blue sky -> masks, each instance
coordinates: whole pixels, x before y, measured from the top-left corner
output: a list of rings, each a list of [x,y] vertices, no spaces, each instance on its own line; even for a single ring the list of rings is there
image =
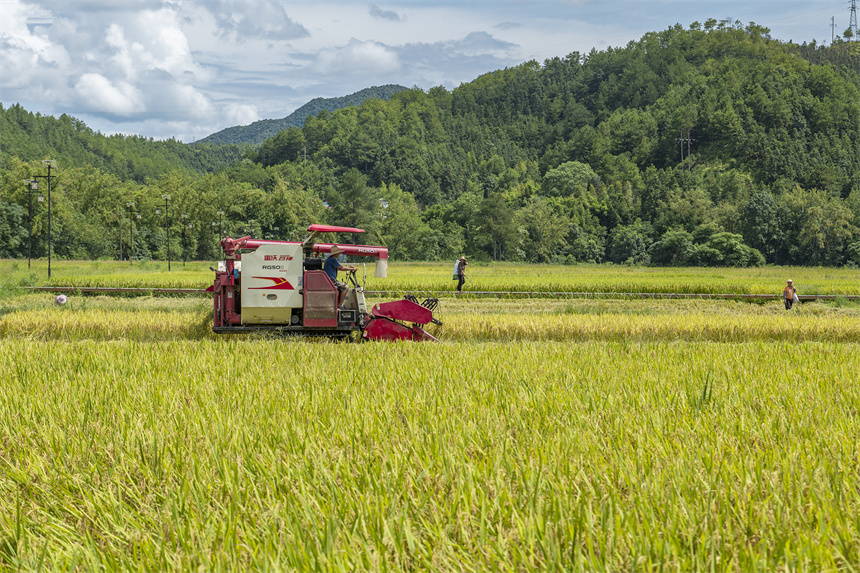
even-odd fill
[[[487,72],[525,62],[625,45],[647,33],[711,18],[759,24],[770,28],[773,38],[830,44],[833,18],[837,35],[848,27],[850,0],[764,1],[620,1],[610,0],[500,1],[478,0],[451,2],[403,0],[393,2],[236,0],[0,0],[0,102],[7,107],[17,102],[30,111],[57,116],[66,112],[105,134],[124,133],[190,142],[225,128],[262,119],[283,118],[314,97],[339,97],[373,85],[395,84],[426,89],[439,85],[452,89]]]

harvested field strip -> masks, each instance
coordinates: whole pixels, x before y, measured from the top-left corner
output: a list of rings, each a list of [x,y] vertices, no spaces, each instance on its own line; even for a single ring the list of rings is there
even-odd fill
[[[443,305],[437,314],[444,323],[442,327],[429,326],[428,330],[443,341],[455,342],[524,341],[550,341],[625,340],[648,341],[675,340],[733,342],[764,340],[860,342],[860,310],[834,308],[811,303],[786,313],[777,302],[762,306],[742,303],[716,302],[698,306],[682,302],[580,301],[576,303],[557,303],[541,301],[497,301],[493,304],[474,304],[465,300]],[[0,338],[22,337],[41,340],[202,340],[215,338],[211,331],[211,311],[204,301],[168,301],[142,298],[126,301],[104,298],[97,300],[77,299],[62,307],[36,302],[6,313],[0,321]],[[223,335],[260,338],[266,335]]]

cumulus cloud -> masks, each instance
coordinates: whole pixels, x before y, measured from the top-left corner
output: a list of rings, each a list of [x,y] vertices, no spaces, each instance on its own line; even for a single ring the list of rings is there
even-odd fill
[[[87,73],[80,76],[74,88],[81,100],[86,101],[91,108],[103,110],[106,114],[113,115],[125,116],[144,111],[141,91],[126,82],[119,82],[115,83],[100,74],[94,73]]]
[[[221,0],[214,2],[208,2],[201,5],[213,15],[218,26],[219,36],[242,42],[260,38],[280,41],[306,37],[310,34],[302,25],[292,20],[286,13],[285,6],[278,2],[268,1],[249,2],[233,0]]]
[[[400,62],[396,52],[383,44],[375,42],[362,42],[353,38],[347,45],[337,48],[324,50],[317,56],[314,68],[316,73],[329,74],[363,75],[394,71],[400,68]]]
[[[4,0],[3,7],[0,11],[0,71],[0,101],[10,101],[9,95],[14,93],[22,99],[43,97],[46,92],[57,98],[63,91],[65,72],[71,65],[71,58],[63,46],[53,43],[47,33],[52,20],[50,12],[36,6],[26,5],[14,0],[8,3]]]
[[[222,113],[229,125],[248,125],[260,119],[261,119],[256,105],[246,104],[229,104],[223,107]]]
[[[434,66],[449,70],[461,68],[472,68],[477,71],[476,76],[483,72],[477,70],[490,71],[507,65],[513,53],[520,47],[516,44],[500,40],[485,32],[473,32],[461,39],[442,42],[408,44],[399,49],[402,59],[430,67]]]
[[[369,7],[369,12],[372,17],[376,19],[397,22],[405,21],[406,18],[395,11],[390,11],[382,10],[378,5],[374,4]]]
[[[173,10],[163,9],[155,11],[140,11],[131,22],[117,23],[110,24],[105,35],[104,43],[92,49],[101,60],[105,55],[109,61],[117,67],[116,71],[123,74],[130,79],[143,75],[147,70],[161,70],[178,79],[186,78],[207,79],[207,72],[196,63],[191,52],[189,42],[181,27],[179,15]]]
[[[471,56],[485,54],[493,54],[501,56],[507,55],[511,50],[517,48],[516,44],[495,39],[493,36],[485,32],[472,32],[460,41],[448,43],[448,48],[455,51],[463,53],[464,55]]]

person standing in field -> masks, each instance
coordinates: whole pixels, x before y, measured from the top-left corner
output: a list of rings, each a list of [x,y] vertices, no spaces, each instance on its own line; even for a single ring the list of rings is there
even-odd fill
[[[788,279],[786,282],[786,286],[783,292],[783,297],[786,311],[792,308],[794,302],[798,302],[799,300],[797,293],[797,289],[795,288],[792,280]]]
[[[466,279],[465,272],[465,268],[467,264],[468,264],[464,255],[456,261],[454,269],[454,274],[453,279],[458,281],[457,292],[462,292],[462,288],[464,283]]]

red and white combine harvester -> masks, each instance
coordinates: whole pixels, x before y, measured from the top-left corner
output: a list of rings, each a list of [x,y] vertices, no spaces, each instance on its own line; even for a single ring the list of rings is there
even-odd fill
[[[362,229],[312,224],[308,229],[310,235],[302,242],[258,240],[247,237],[236,239],[228,237],[220,241],[226,260],[219,262],[212,289],[214,296],[214,333],[265,331],[286,334],[372,340],[438,340],[423,329],[428,323],[441,324],[432,314],[438,305],[437,299],[429,298],[419,303],[414,296],[407,295],[404,299],[376,304],[369,312],[366,306],[363,285],[359,285],[353,270],[346,275],[347,289],[339,291],[336,285],[323,270],[324,259],[335,244],[314,242],[320,233],[363,233]],[[347,256],[373,257],[376,261],[375,277],[387,277],[388,251],[387,247],[347,244],[337,244]]]

